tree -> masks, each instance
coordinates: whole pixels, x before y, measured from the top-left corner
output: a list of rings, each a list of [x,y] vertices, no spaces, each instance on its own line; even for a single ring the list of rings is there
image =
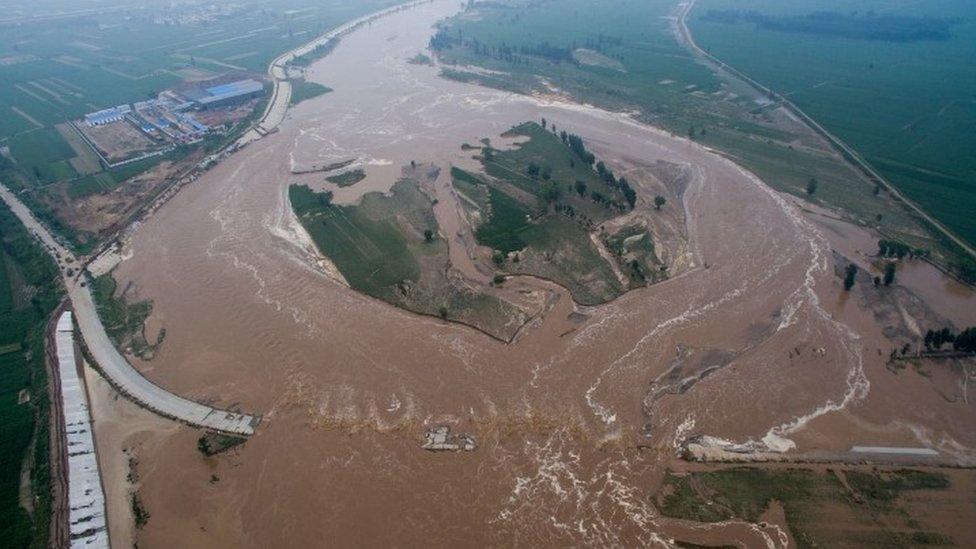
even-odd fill
[[[541,120],[541,124],[544,130],[547,126],[547,122],[546,118],[543,117]]]
[[[695,137],[695,133],[696,135],[695,129],[693,125],[692,124],[689,128],[688,133],[688,137],[693,140]]]
[[[429,243],[432,242],[433,238],[433,232],[430,228],[424,230],[424,237],[425,241]]]
[[[636,192],[629,186],[623,186],[622,191],[629,206],[632,210],[636,203]]]
[[[894,262],[889,262],[885,264],[883,282],[885,286],[890,286],[894,282],[895,276],[896,266]]]
[[[858,270],[857,266],[853,264],[849,264],[845,269],[844,286],[845,291],[849,291],[853,287]]]
[[[876,288],[880,286],[882,282],[882,281],[881,277],[877,276],[876,275],[873,279],[873,284]]]
[[[537,178],[540,172],[540,167],[536,164],[534,162],[530,162],[529,166],[527,167],[526,171],[529,176],[533,178]]]
[[[575,183],[575,190],[580,197],[585,196],[587,188],[586,183],[578,179]]]
[[[598,161],[595,166],[597,173],[600,177],[605,179],[607,174],[607,170],[605,165],[602,161]]]
[[[654,204],[656,209],[660,211],[660,208],[666,204],[666,198],[660,195],[656,195],[654,199]]]
[[[892,240],[885,240],[883,239],[878,241],[878,255],[882,257],[897,257],[898,259],[902,259],[911,252],[911,248],[907,245],[901,242]]]
[[[492,260],[495,264],[499,265],[503,264],[506,258],[505,253],[499,250],[495,250],[492,255]]]
[[[819,184],[816,178],[810,178],[807,183],[806,190],[807,194],[812,195],[816,192]]]
[[[964,281],[970,283],[976,283],[976,262],[968,258],[965,258],[959,262],[954,266],[960,278]]]
[[[559,197],[559,190],[558,185],[550,181],[547,181],[541,185],[540,192],[541,197],[548,203],[552,203],[556,201]]]
[[[958,351],[970,353],[976,352],[976,327],[972,326],[962,331],[954,340],[954,348]]]

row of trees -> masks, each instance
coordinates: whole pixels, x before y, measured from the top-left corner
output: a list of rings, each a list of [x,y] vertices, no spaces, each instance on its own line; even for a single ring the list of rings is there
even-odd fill
[[[883,269],[883,275],[874,277],[873,282],[875,287],[879,287],[883,284],[885,286],[889,286],[895,281],[896,267],[895,263],[887,262]],[[844,283],[844,287],[845,291],[849,291],[854,285],[858,271],[857,266],[852,263],[845,268]]]
[[[946,328],[939,330],[928,330],[925,335],[924,340],[924,345],[928,351],[939,351],[946,344],[952,344],[954,350],[961,352],[972,353],[976,353],[976,326],[972,326],[967,328],[958,334],[953,333],[950,329]]]
[[[622,193],[630,208],[633,209],[636,202],[636,193],[624,176],[617,179],[612,170],[606,167],[602,161],[596,163],[596,169],[599,176],[610,186],[617,189]]]
[[[582,160],[589,165],[593,165],[596,161],[595,168],[599,176],[612,187],[617,189],[622,193],[630,208],[633,209],[636,203],[636,193],[624,176],[618,179],[613,172],[601,161],[597,162],[594,154],[586,149],[581,137],[577,135],[568,133],[564,129],[560,134],[561,140]],[[543,128],[547,124],[543,118]]]
[[[912,248],[906,244],[896,240],[890,240],[882,239],[878,241],[878,255],[882,257],[894,257],[900,259],[913,254]]]

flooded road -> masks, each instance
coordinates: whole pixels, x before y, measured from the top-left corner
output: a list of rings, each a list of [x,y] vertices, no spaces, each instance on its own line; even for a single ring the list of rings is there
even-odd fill
[[[915,427],[967,455],[976,439],[968,405],[959,408],[919,391],[924,379],[891,381],[884,365],[890,346],[869,312],[845,304],[827,238],[799,210],[741,168],[697,145],[615,114],[556,100],[519,96],[442,79],[435,68],[406,62],[426,48],[434,22],[459,10],[457,1],[437,1],[372,22],[344,38],[332,54],[310,67],[308,78],[336,90],[291,109],[280,130],[238,152],[181,192],[138,230],[115,276],[155,302],[151,325],[166,328],[166,341],[153,361],[137,365],[150,379],[187,397],[264,414],[258,433],[231,457],[205,461],[195,450],[195,434],[186,428],[142,457],[141,498],[153,517],[139,533],[140,546],[297,546],[367,544],[663,544],[689,527],[659,517],[651,498],[685,437],[706,434],[768,450],[845,449],[855,443],[920,444]],[[508,345],[468,328],[412,314],[354,292],[331,274],[294,217],[286,198],[289,183],[322,184],[322,174],[293,175],[291,171],[353,159],[366,168],[366,180],[336,193],[336,200],[349,203],[368,190],[386,191],[410,161],[434,163],[448,174],[450,165],[476,166],[460,144],[498,135],[518,123],[542,118],[582,137],[613,169],[628,168],[646,209],[655,190],[641,168],[658,160],[687,165],[694,175],[680,202],[687,221],[686,268],[681,275],[599,307],[577,308],[564,290],[547,316]],[[426,426],[442,424],[478,438],[477,451],[437,455],[420,449]],[[453,236],[461,223],[445,176],[436,182],[442,233]],[[779,534],[743,524],[708,526],[752,543],[781,546]],[[880,384],[909,399],[931,399],[931,406],[894,408],[888,398],[871,400]],[[451,258],[460,264],[467,258],[462,241],[451,239]],[[580,325],[567,320],[573,310],[587,317]]]

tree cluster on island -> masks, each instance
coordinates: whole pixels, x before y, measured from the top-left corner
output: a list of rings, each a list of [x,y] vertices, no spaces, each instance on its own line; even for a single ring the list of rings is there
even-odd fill
[[[940,330],[928,330],[924,337],[924,344],[927,351],[932,352],[941,351],[944,344],[952,344],[954,350],[958,352],[969,353],[976,353],[976,326],[970,326],[958,334],[956,334],[948,328],[943,328]]]
[[[852,263],[847,265],[845,269],[844,284],[844,291],[850,291],[854,285],[856,277],[858,270],[857,266]]]
[[[586,149],[585,145],[581,137],[577,135],[569,133],[564,130],[560,132],[560,137],[564,144],[568,146],[582,161],[589,165],[594,165],[598,175],[610,186],[619,190],[623,195],[629,207],[633,209],[636,203],[636,193],[625,177],[617,178],[611,169],[610,169],[601,161],[597,161],[595,155]],[[545,124],[544,118],[542,123]]]

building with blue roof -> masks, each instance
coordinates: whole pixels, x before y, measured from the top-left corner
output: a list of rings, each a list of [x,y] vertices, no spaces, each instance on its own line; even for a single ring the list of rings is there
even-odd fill
[[[264,94],[264,86],[262,82],[252,79],[247,79],[202,89],[193,90],[184,94],[189,101],[193,103],[196,108],[204,109],[228,105],[243,101]]]

